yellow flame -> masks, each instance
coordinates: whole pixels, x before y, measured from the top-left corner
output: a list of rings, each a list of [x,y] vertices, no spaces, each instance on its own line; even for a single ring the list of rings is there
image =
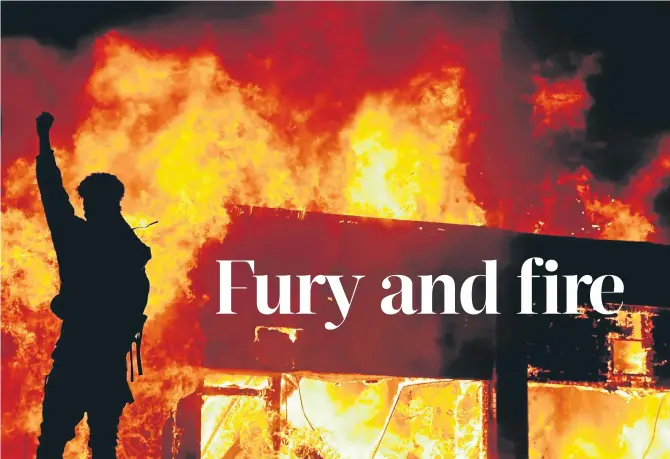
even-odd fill
[[[251,397],[222,395],[205,397],[202,414],[203,423],[201,444],[203,459],[226,457],[273,457],[296,459],[311,451],[327,458],[357,458],[364,457],[391,458],[403,457],[471,459],[485,456],[483,441],[483,383],[470,381],[428,380],[395,378],[367,381],[341,375],[334,381],[315,376],[307,377],[288,374],[282,378],[282,402],[278,413],[269,413],[262,397]],[[282,443],[279,451],[273,451],[271,427],[277,415],[280,419]],[[240,381],[241,377],[222,375],[221,379]],[[270,378],[266,378],[266,384],[254,383],[254,387],[267,387]]]
[[[530,427],[530,457],[534,459],[549,458],[599,459],[603,458],[620,459],[638,458],[651,459],[670,459],[670,403],[666,393],[632,392],[610,392],[604,389],[575,386],[563,386],[532,383],[529,388],[529,416],[533,421]]]

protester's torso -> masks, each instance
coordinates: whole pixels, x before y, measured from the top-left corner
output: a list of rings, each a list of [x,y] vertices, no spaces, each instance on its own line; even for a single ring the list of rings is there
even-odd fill
[[[110,320],[111,315],[116,315],[126,307],[124,299],[124,279],[128,274],[129,267],[123,257],[128,248],[121,246],[127,238],[123,232],[129,230],[126,225],[118,224],[107,227],[96,227],[78,218],[57,234],[52,234],[58,258],[61,286],[60,294],[69,311],[74,311],[63,320],[60,337],[53,357],[68,366],[75,366],[94,373],[125,373],[127,347],[118,323]]]

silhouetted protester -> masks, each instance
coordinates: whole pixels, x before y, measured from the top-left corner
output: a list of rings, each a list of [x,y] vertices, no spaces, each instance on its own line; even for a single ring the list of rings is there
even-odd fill
[[[61,173],[57,166],[49,137],[54,118],[49,113],[42,113],[36,121],[40,147],[36,170],[40,194],[57,257],[61,282],[59,293],[51,302],[51,309],[62,321],[60,336],[52,355],[53,365],[46,379],[43,406],[43,419],[37,454],[38,459],[62,458],[65,446],[75,435],[75,428],[86,413],[90,432],[89,446],[94,459],[116,458],[116,450],[119,419],[125,406],[134,401],[127,379],[127,356],[130,351],[132,375],[132,344],[137,343],[145,320],[144,312],[149,292],[149,282],[144,267],[151,257],[151,250],[140,241],[121,214],[121,200],[125,192],[123,184],[115,176],[104,173],[92,174],[83,180],[76,191],[83,200],[85,220],[76,216],[63,185]]]

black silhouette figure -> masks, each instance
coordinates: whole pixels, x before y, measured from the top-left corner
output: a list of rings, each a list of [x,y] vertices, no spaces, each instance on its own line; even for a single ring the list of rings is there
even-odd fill
[[[138,344],[138,368],[141,375],[141,363],[139,357],[139,340],[146,317],[144,313],[149,293],[149,282],[145,270],[146,263],[151,259],[151,251],[135,234],[122,216],[120,203],[125,191],[122,183],[113,174],[97,173],[86,177],[78,187],[78,193],[83,200],[85,220],[76,216],[63,185],[61,173],[56,163],[49,136],[54,119],[49,113],[41,113],[36,121],[40,147],[36,170],[38,186],[57,257],[61,283],[59,293],[51,302],[51,309],[62,321],[60,336],[52,355],[53,365],[46,379],[43,406],[43,419],[36,459],[62,458],[65,446],[75,435],[75,428],[87,413],[90,432],[89,446],[94,459],[116,458],[116,451],[119,420],[125,405],[134,402],[127,378],[127,354],[131,355],[131,375],[133,374],[132,343]]]

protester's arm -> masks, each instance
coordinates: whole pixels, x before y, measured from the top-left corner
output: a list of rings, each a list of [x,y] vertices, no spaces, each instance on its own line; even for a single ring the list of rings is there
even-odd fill
[[[60,226],[66,225],[70,221],[76,218],[74,209],[70,202],[69,197],[63,185],[62,176],[55,159],[50,140],[50,130],[54,120],[53,116],[47,113],[43,113],[37,117],[36,124],[39,141],[39,154],[36,161],[36,176],[41,199],[49,227],[52,231]]]

